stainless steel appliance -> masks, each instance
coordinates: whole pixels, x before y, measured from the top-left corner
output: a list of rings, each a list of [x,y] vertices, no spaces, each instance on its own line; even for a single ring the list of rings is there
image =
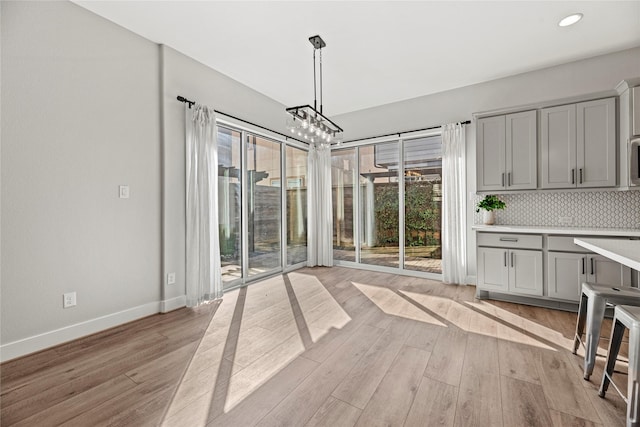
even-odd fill
[[[629,153],[628,157],[629,165],[629,186],[640,186],[640,138],[636,138],[629,141]]]

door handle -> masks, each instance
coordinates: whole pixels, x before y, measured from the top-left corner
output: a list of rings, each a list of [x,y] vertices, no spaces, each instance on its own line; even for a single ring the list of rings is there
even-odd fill
[[[582,269],[582,273],[583,275],[585,274],[585,270],[586,266],[585,268],[586,258],[584,257],[581,259],[582,263],[581,261]]]
[[[515,256],[514,252],[511,252],[511,267],[514,267],[514,254]]]
[[[503,254],[504,262],[504,266],[507,267],[507,254],[506,250]]]
[[[581,167],[579,170],[579,183],[582,184],[583,182],[583,170]]]
[[[594,275],[595,273],[594,259],[590,258],[590,267],[591,273],[589,274]]]
[[[571,184],[575,184],[575,169],[572,169],[571,172]]]

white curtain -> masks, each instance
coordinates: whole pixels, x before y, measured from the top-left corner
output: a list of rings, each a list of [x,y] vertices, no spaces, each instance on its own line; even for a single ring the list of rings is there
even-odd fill
[[[443,218],[442,247],[443,281],[449,284],[466,284],[466,223],[465,148],[465,128],[463,124],[446,124],[442,128],[443,160]]]
[[[193,306],[222,297],[222,283],[220,257],[217,202],[218,198],[217,173],[218,161],[215,118],[214,109],[197,104],[193,109],[186,108],[186,192],[186,288],[187,306]]]
[[[333,266],[332,247],[332,208],[331,185],[331,155],[329,145],[321,144],[319,145],[310,145],[308,159],[307,211],[308,221],[307,244],[307,266]]]

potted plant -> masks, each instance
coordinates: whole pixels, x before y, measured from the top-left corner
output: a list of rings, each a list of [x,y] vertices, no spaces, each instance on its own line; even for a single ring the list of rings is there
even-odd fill
[[[483,220],[484,224],[489,225],[495,224],[495,210],[500,210],[505,208],[506,204],[502,201],[495,195],[487,195],[477,204],[476,212],[479,212],[481,209],[484,210],[483,216]]]

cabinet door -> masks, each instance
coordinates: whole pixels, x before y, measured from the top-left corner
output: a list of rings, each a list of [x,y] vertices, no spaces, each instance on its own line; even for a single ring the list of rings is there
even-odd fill
[[[548,252],[548,267],[547,271],[548,297],[574,301],[579,301],[581,289],[581,285],[586,279],[586,265],[587,255],[583,254],[552,252]]]
[[[491,291],[508,292],[508,279],[507,256],[508,250],[496,248],[489,248],[479,247],[477,253],[477,258],[478,280],[477,285],[479,289]]]
[[[631,132],[634,137],[640,136],[640,86],[631,88]]]
[[[615,98],[577,103],[577,187],[612,187],[616,185],[616,134],[615,111]]]
[[[505,116],[484,118],[477,121],[477,145],[476,149],[477,167],[477,190],[482,191],[501,190],[505,188]]]
[[[588,276],[587,280],[594,283],[601,284],[619,286],[631,286],[631,269],[619,263],[605,257],[598,255],[588,255],[587,262]]]
[[[520,113],[510,114],[506,116],[506,172],[507,176],[506,183],[506,189],[512,190],[533,189],[537,188],[537,115],[535,110]]]
[[[542,251],[522,250],[511,250],[509,254],[509,291],[513,293],[543,296],[543,282]]]
[[[541,109],[541,147],[542,167],[541,188],[567,188],[576,187],[576,104]]]

